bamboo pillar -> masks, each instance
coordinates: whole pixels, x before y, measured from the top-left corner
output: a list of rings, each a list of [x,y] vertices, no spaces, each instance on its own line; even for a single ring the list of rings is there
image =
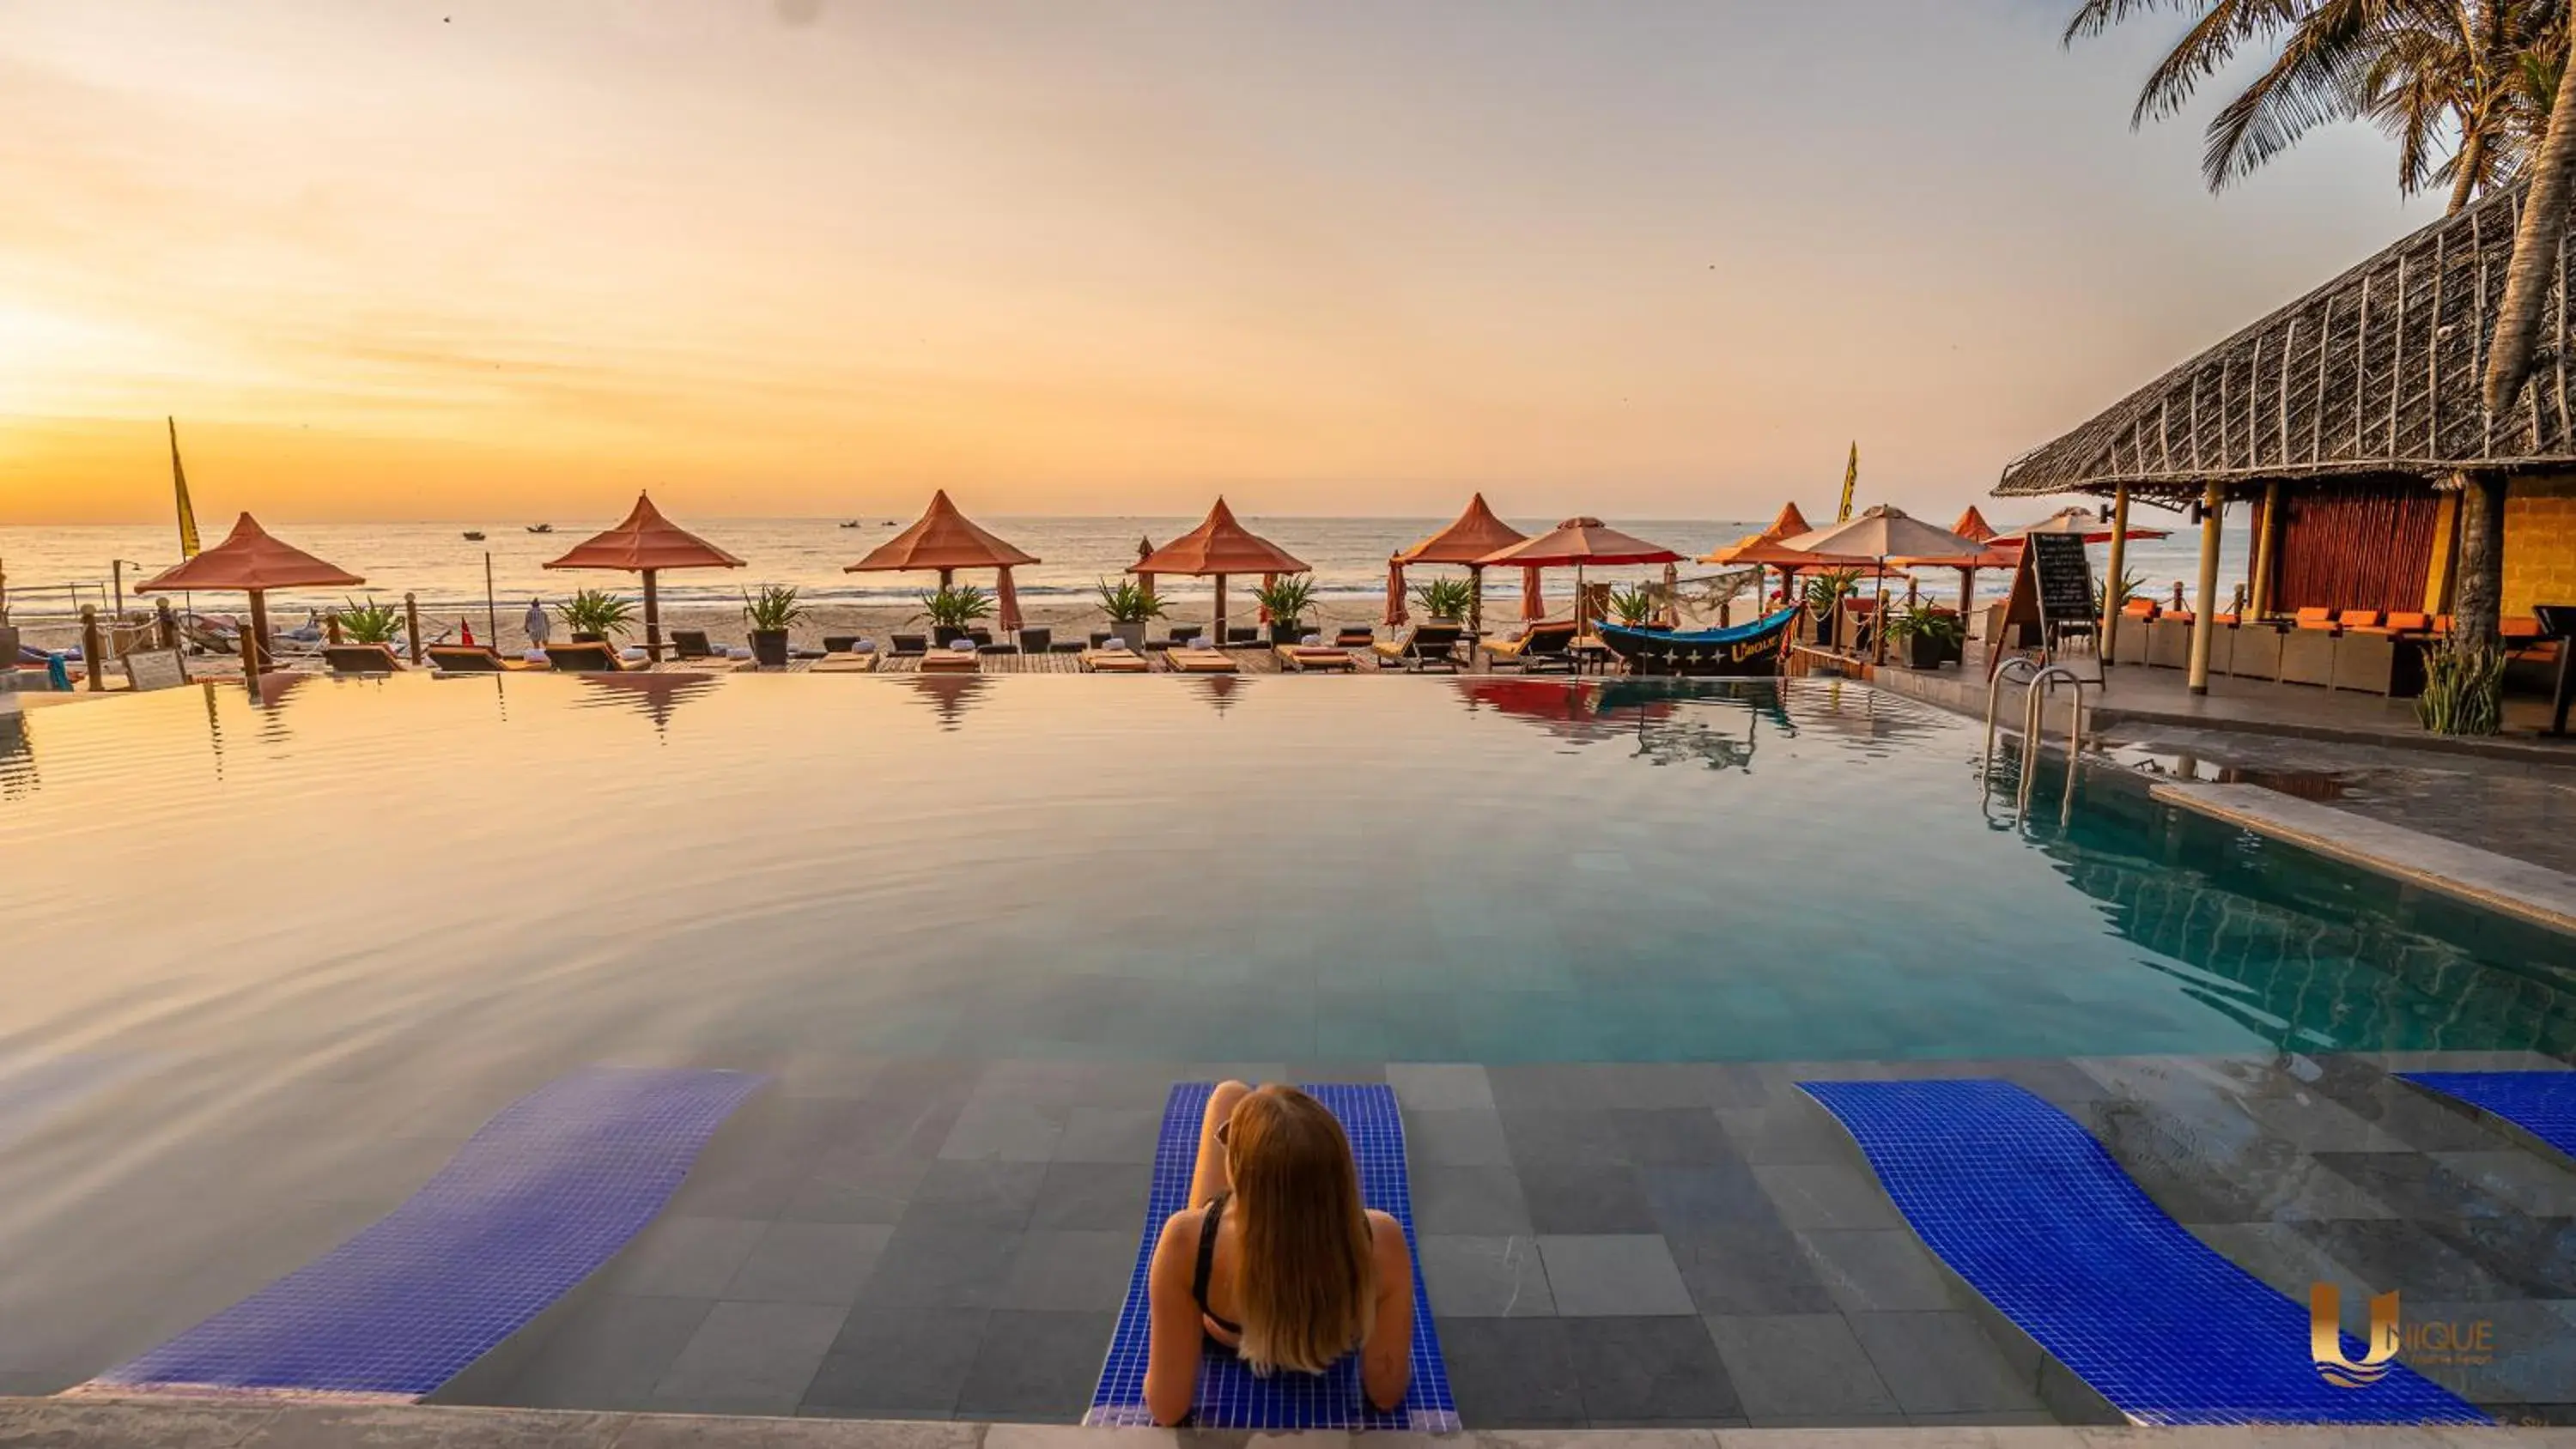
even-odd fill
[[[2100,623],[2097,650],[2100,662],[2106,668],[2113,663],[2117,630],[2125,600],[2121,598],[2121,583],[2124,577],[2125,547],[2129,524],[2130,492],[2127,484],[2123,482],[2116,487],[2104,598],[2104,616]]]
[[[2445,491],[2438,494],[2434,541],[2431,550],[2421,611],[2429,615],[2439,615],[2450,611],[2460,522],[2460,496],[2457,492]]]
[[[2249,615],[2254,618],[2268,617],[2271,613],[2282,525],[2282,484],[2276,480],[2267,483],[2256,522],[2253,563],[2249,584]]]
[[[404,597],[408,650],[411,664],[420,665],[425,657],[419,611],[415,593],[407,591]]]
[[[2213,482],[2206,485],[2203,500],[2202,539],[2189,664],[2189,692],[2195,695],[2208,694],[2209,667],[2215,628],[2217,572],[2219,568],[2225,497],[2222,485]]]
[[[658,605],[657,571],[653,569],[641,570],[647,657],[650,663],[658,664],[661,660],[662,641]],[[498,635],[496,626],[492,646],[498,648]],[[943,569],[943,578],[949,573]]]
[[[104,669],[104,644],[95,606],[83,605],[80,611],[81,636],[86,678],[86,689],[92,693],[105,690]]]

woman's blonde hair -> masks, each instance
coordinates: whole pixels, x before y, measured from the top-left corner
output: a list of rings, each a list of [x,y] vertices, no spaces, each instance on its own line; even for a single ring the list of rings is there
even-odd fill
[[[1362,1203],[1353,1153],[1340,1124],[1322,1104],[1294,1087],[1272,1084],[1245,1096],[1232,1113],[1227,1138],[1234,1202],[1239,1212],[1242,1258],[1238,1287],[1242,1321],[1240,1355],[1260,1374],[1279,1366],[1319,1373],[1365,1340],[1373,1325],[1375,1302],[1373,1234]]]

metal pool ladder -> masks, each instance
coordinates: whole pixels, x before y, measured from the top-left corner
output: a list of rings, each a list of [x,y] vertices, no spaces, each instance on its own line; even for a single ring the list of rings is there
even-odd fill
[[[2067,778],[2061,806],[2061,826],[2070,821],[2080,760],[2084,719],[2083,698],[2087,681],[2064,664],[2041,665],[2028,656],[2016,656],[2001,663],[1990,678],[1986,739],[1980,775],[1981,789],[1989,781],[1995,754],[2000,691],[2008,678],[2017,676],[2027,679],[2022,736],[2022,759],[2015,805],[2015,824],[2025,818],[2034,785],[2046,692],[2061,678],[2075,689],[2070,699]]]

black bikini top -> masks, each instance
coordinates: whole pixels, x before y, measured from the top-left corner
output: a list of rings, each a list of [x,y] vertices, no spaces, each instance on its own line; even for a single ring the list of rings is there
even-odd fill
[[[1240,1326],[1214,1313],[1209,1307],[1208,1291],[1216,1243],[1224,1209],[1230,1196],[1230,1192],[1219,1192],[1208,1204],[1204,1213],[1191,1293],[1207,1321],[1227,1334],[1240,1337],[1242,1331]]]

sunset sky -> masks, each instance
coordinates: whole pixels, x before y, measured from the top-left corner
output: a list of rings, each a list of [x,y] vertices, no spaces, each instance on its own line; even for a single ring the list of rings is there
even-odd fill
[[[294,519],[606,516],[643,484],[674,511],[704,516],[904,512],[937,484],[984,513],[1196,511],[1221,486],[1246,513],[1448,513],[1472,486],[1513,515],[1748,516],[1831,493],[1852,438],[1864,449],[1864,497],[1943,511],[1985,493],[2006,461],[2435,213],[2396,201],[2391,152],[2373,132],[2342,127],[2221,198],[2198,182],[2199,120],[2129,132],[2129,101],[2170,21],[2067,52],[2057,41],[2071,0],[1156,0],[597,0],[11,0],[0,29],[0,526],[163,517],[169,484],[161,417],[176,414],[202,511]]]

